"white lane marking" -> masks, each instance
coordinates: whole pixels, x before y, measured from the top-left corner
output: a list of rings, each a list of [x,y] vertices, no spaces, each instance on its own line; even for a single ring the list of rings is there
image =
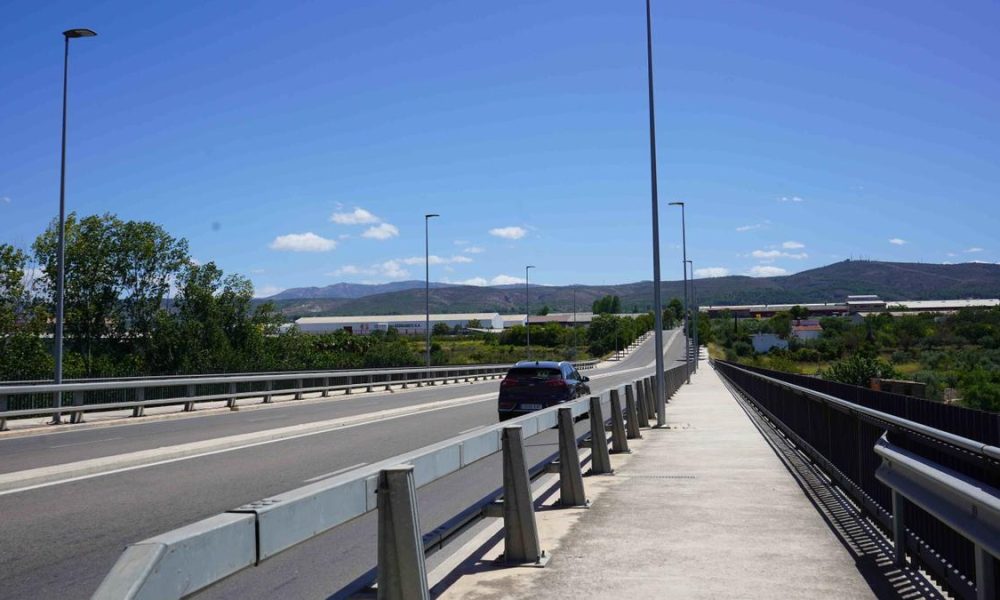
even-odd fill
[[[304,483],[310,483],[335,476],[346,472],[363,466],[369,463],[363,462],[328,473],[304,480]]]
[[[485,425],[479,425],[459,432],[459,435],[461,435],[487,426]]]
[[[80,442],[64,444],[54,445],[48,447],[50,448],[59,448],[91,444],[122,439],[121,437],[114,437],[110,438],[107,438],[95,440]]]
[[[253,419],[248,419],[248,422],[258,422],[278,419],[285,418],[285,415],[278,415],[276,416],[272,416]]]
[[[244,445],[216,450],[149,463],[129,466],[111,470],[31,485],[4,491],[0,491],[0,496],[4,496],[27,491],[109,475],[152,467],[239,450],[333,432],[351,428],[370,425],[386,421],[434,412],[456,407],[452,404],[444,406],[427,408],[423,410],[388,416],[374,420],[337,426],[326,429],[275,439],[249,443]],[[470,403],[495,401],[495,394],[483,394],[476,396],[472,396],[465,399]]]

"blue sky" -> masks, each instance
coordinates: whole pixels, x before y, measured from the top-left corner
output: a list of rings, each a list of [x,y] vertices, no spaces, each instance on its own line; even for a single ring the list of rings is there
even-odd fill
[[[68,209],[154,221],[190,241],[193,257],[251,277],[260,292],[341,281],[376,282],[423,277],[423,213],[442,213],[432,224],[432,279],[455,282],[514,282],[531,263],[537,283],[616,283],[652,278],[643,2],[606,0],[217,2],[7,1],[0,29],[0,227],[0,240],[26,247],[57,213],[63,29],[90,26],[100,36],[71,43]],[[703,275],[793,273],[850,257],[922,262],[998,261],[1000,163],[999,3],[984,0],[805,3],[791,0],[751,1],[654,2],[654,42],[664,279],[680,279],[680,219],[668,201],[687,201],[688,251]]]

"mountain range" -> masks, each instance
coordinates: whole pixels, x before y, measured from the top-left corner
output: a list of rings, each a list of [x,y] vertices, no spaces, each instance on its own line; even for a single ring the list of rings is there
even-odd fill
[[[886,300],[914,300],[1000,297],[1000,265],[982,263],[938,264],[847,260],[786,276],[768,277],[729,276],[694,280],[697,302],[702,305],[729,305],[759,303],[794,303],[837,302],[852,294],[876,294]],[[424,309],[424,282],[415,280],[380,284],[360,284],[340,283],[324,287],[293,288],[266,299],[274,302],[286,317],[337,315],[406,314],[422,313]],[[573,310],[574,300],[579,311],[589,310],[593,301],[605,295],[619,295],[624,311],[647,311],[652,306],[653,286],[651,280],[613,285],[532,286],[529,293],[532,312],[546,305],[554,312]],[[525,291],[521,285],[488,287],[470,286],[431,282],[430,310],[439,313],[481,312],[524,313]],[[683,281],[664,281],[661,288],[664,302],[683,295]]]

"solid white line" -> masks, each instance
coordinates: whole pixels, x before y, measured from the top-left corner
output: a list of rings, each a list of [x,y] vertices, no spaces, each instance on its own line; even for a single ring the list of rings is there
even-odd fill
[[[304,483],[310,483],[335,476],[357,468],[369,464],[365,462],[350,466],[328,473],[304,480]]]
[[[216,450],[149,463],[131,466],[59,480],[36,484],[4,491],[0,491],[0,496],[4,496],[17,493],[114,474],[152,467],[259,446],[281,442],[338,431],[350,428],[365,426],[390,420],[415,416],[456,407],[453,405],[433,407],[418,411],[395,415],[368,421],[343,425],[286,437],[250,443],[244,445]],[[477,396],[467,397],[469,402],[495,401],[495,394],[478,395],[487,397],[476,400]]]
[[[485,427],[487,425],[478,425],[480,426],[473,427],[459,432],[459,436],[460,435]]]
[[[49,448],[59,448],[75,446],[97,443],[102,442],[123,439],[120,437],[113,437],[111,438],[107,438],[89,441],[72,443],[55,445],[49,446]]]

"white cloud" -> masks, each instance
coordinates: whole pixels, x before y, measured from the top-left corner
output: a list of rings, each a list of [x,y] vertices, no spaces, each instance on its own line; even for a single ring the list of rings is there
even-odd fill
[[[709,267],[707,268],[701,268],[695,269],[694,273],[695,277],[704,278],[723,277],[727,276],[731,273],[727,268],[721,267]]]
[[[744,232],[761,228],[764,224],[758,223],[757,224],[745,225],[736,227],[736,232]]]
[[[777,250],[756,250],[751,253],[752,258],[772,260],[779,258],[786,258],[800,260],[808,257],[808,253],[790,253]]]
[[[784,196],[779,198],[779,202],[788,202],[799,203],[804,202],[804,198],[797,196]]]
[[[494,277],[490,280],[490,285],[506,285],[524,283],[526,281],[522,278],[502,274]]]
[[[477,254],[482,253],[486,250],[484,248],[476,246],[471,246],[463,249],[462,252],[469,254]]]
[[[442,257],[434,255],[429,255],[429,263],[432,265],[457,264],[466,264],[471,263],[474,261],[466,256],[458,255],[450,257]],[[423,265],[425,261],[424,257],[408,257],[410,258],[399,259],[399,262],[408,265]]]
[[[948,252],[947,255],[949,257],[954,257],[958,256],[956,253],[952,252]]]
[[[983,248],[979,247],[972,247],[965,250],[966,253],[977,253],[982,252],[985,250]]]
[[[361,267],[354,265],[345,265],[327,274],[330,276],[352,276],[363,275],[397,279],[406,277],[410,274],[401,264],[399,260],[389,260],[380,263],[376,263],[368,267]],[[366,280],[366,282],[377,283],[380,281],[374,280]]]
[[[769,277],[786,275],[788,271],[782,268],[773,266],[757,265],[750,269],[747,274],[752,277]]]
[[[359,207],[355,207],[354,211],[348,212],[336,212],[331,215],[330,220],[335,223],[343,225],[373,224],[382,222],[379,218],[368,211]]]
[[[381,223],[381,224],[368,228],[362,235],[362,237],[372,239],[385,240],[399,235],[399,231],[397,227],[388,223]]]
[[[408,276],[409,272],[401,267],[398,261],[390,260],[376,265],[376,270],[383,276],[391,278],[402,278]]]
[[[324,238],[311,232],[299,234],[289,234],[276,237],[272,242],[269,247],[274,250],[282,251],[305,252],[323,252],[335,249],[337,245],[336,241]]]
[[[479,286],[485,286],[489,283],[485,278],[481,277],[475,277],[466,280],[455,282],[462,285]]]
[[[795,241],[787,241],[782,244],[783,249],[801,249],[805,247],[805,244]]]
[[[518,226],[510,226],[506,227],[494,228],[489,230],[490,235],[507,239],[515,240],[523,238],[527,234],[527,230]]]
[[[889,243],[895,245],[904,245],[908,242],[907,241],[900,238],[893,238],[888,240]]]
[[[466,240],[454,240],[454,244],[458,246],[465,246],[469,244],[470,242]]]
[[[287,289],[271,285],[265,285],[255,290],[255,298],[266,298],[277,294]]]
[[[9,204],[12,202],[11,201],[10,197],[6,196],[2,196],[1,198],[0,196],[0,204]]]
[[[333,276],[348,275],[355,275],[362,274],[363,271],[354,265],[345,265],[328,274]]]

